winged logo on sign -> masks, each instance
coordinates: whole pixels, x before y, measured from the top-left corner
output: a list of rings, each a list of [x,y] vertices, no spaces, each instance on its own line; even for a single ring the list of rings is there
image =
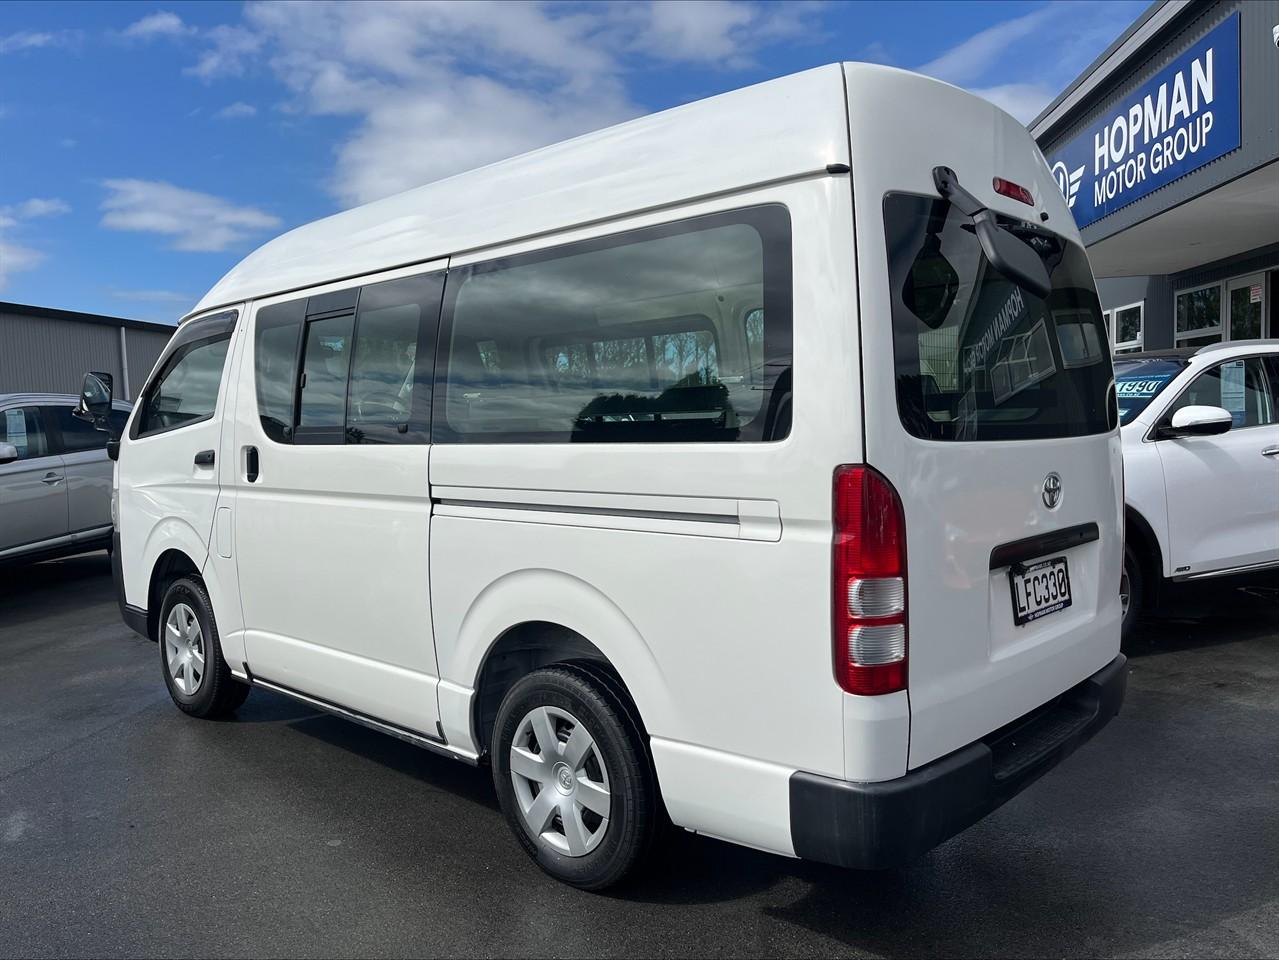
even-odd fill
[[[1085,166],[1081,165],[1073,171],[1069,171],[1064,162],[1058,161],[1050,170],[1063,196],[1067,201],[1069,209],[1074,207]]]

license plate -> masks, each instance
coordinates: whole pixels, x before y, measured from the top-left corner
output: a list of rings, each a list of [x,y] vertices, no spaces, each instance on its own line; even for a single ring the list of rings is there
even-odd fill
[[[1009,572],[1014,620],[1017,625],[1022,625],[1066,608],[1072,604],[1068,566],[1065,556],[1037,562]]]

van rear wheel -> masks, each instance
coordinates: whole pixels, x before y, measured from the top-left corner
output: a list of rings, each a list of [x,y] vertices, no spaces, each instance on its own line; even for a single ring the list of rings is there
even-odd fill
[[[598,891],[622,880],[650,851],[659,821],[656,782],[633,708],[610,684],[601,683],[588,671],[570,664],[535,671],[517,682],[504,698],[496,720],[492,750],[494,783],[504,815],[524,850],[551,876],[580,888]]]
[[[165,683],[176,706],[185,713],[200,718],[219,718],[231,714],[245,702],[251,688],[235,679],[223,657],[211,603],[204,585],[197,579],[184,577],[174,581],[165,592],[161,608],[158,644]]]

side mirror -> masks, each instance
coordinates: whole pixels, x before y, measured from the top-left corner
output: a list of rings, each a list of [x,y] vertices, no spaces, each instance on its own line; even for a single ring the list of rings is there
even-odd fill
[[[1168,438],[1186,436],[1205,436],[1218,435],[1226,432],[1233,426],[1233,416],[1222,407],[1193,405],[1181,408],[1173,414],[1170,425],[1161,428],[1158,435],[1162,438]]]
[[[103,372],[91,372],[85,374],[81,394],[74,415],[78,418],[90,423],[100,431],[110,433],[109,418],[112,409],[113,389],[113,376]]]
[[[13,444],[5,443],[0,443],[0,465],[6,464],[17,460],[19,455],[17,448]]]

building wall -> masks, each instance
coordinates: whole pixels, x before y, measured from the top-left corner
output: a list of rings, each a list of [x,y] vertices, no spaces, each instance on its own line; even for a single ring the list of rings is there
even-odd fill
[[[1086,247],[1279,158],[1279,108],[1275,97],[1279,86],[1279,52],[1275,48],[1272,32],[1279,19],[1279,0],[1215,0],[1194,5],[1142,54],[1090,95],[1086,110],[1079,111],[1038,138],[1045,156],[1052,156],[1056,149],[1120,106],[1130,91],[1140,87],[1179,56],[1189,46],[1236,11],[1240,13],[1240,95],[1241,147],[1087,226],[1081,232]]]
[[[172,332],[164,328],[153,330],[130,325],[126,330],[130,390],[125,392],[121,351],[121,327],[107,322],[87,322],[25,314],[17,311],[0,309],[0,393],[29,391],[79,394],[83,374],[89,370],[106,371],[114,376],[116,396],[121,399],[134,399],[156,359],[170,338]]]
[[[1173,306],[1171,285],[1167,276],[1150,276],[1144,277],[1100,278],[1096,282],[1103,309],[1107,311],[1137,303],[1144,303],[1143,316],[1143,349],[1160,349],[1173,347],[1173,332],[1171,319]]]

